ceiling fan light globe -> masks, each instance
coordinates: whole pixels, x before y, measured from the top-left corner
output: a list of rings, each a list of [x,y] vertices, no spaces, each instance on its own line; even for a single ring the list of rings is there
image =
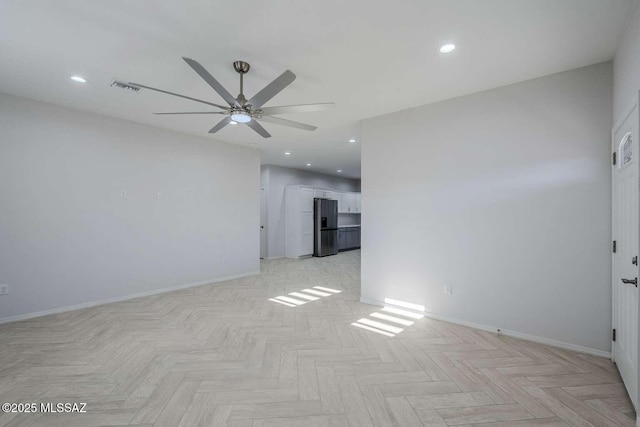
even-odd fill
[[[238,123],[247,123],[251,121],[252,119],[250,115],[248,113],[240,111],[236,111],[231,113],[231,120],[232,120]]]
[[[442,45],[439,49],[439,52],[443,54],[447,54],[451,53],[456,49],[456,45],[451,43],[447,44]]]

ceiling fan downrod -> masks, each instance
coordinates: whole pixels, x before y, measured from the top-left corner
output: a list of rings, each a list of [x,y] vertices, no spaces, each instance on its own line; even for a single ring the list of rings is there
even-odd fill
[[[243,93],[243,77],[250,69],[250,64],[244,61],[234,61],[233,66],[236,72],[240,74],[240,93],[238,97],[238,100],[242,106],[245,104],[246,100]]]

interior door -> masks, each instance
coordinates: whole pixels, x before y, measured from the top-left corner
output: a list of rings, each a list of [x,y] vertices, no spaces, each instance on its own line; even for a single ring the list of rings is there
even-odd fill
[[[613,173],[613,231],[616,248],[613,257],[613,321],[616,334],[613,350],[614,359],[620,372],[632,401],[637,409],[639,380],[638,361],[638,339],[639,335],[638,320],[639,303],[638,294],[638,251],[640,239],[639,230],[639,188],[639,157],[638,130],[640,118],[638,114],[638,103],[613,131],[613,148],[616,158]]]
[[[266,200],[265,189],[261,187],[260,196],[260,258],[263,259],[267,257],[266,250],[266,221],[267,216],[266,209],[267,211]]]

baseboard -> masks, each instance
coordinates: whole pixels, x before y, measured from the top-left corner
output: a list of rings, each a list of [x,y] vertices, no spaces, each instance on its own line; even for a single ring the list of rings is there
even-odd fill
[[[285,258],[285,256],[276,256],[274,257],[270,257],[264,258],[267,260],[275,260]]]
[[[547,345],[586,354],[607,358],[611,358],[611,353],[604,351],[542,337],[527,334],[519,332],[481,324],[477,323],[439,315],[434,313],[424,312],[425,317],[460,325],[476,329],[521,339]],[[360,302],[371,305],[380,306],[384,306],[384,302],[362,298],[361,297]]]
[[[0,324],[8,323],[25,320],[55,314],[97,306],[117,302],[124,301],[141,297],[150,296],[203,285],[222,282],[226,281],[260,274],[260,271],[254,271],[250,272],[203,281],[189,283],[168,287],[117,297],[110,298],[73,305],[55,308],[42,311],[18,315],[5,318],[0,318]]]

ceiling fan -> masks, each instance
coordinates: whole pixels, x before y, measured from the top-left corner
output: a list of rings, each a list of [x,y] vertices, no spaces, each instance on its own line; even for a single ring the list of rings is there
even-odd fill
[[[258,121],[262,121],[289,127],[312,131],[318,127],[273,116],[273,115],[295,113],[324,111],[335,107],[335,103],[324,103],[282,106],[262,107],[266,103],[290,84],[297,78],[291,70],[287,70],[247,101],[243,93],[243,76],[250,70],[250,64],[243,61],[235,61],[232,66],[240,75],[240,94],[235,98],[199,63],[192,59],[184,57],[182,59],[222,97],[228,104],[228,106],[218,104],[140,84],[131,82],[131,85],[183,98],[209,105],[218,108],[224,111],[170,112],[159,112],[153,113],[159,115],[219,114],[226,116],[208,132],[215,133],[229,124],[234,123],[246,124],[264,138],[272,137]]]

